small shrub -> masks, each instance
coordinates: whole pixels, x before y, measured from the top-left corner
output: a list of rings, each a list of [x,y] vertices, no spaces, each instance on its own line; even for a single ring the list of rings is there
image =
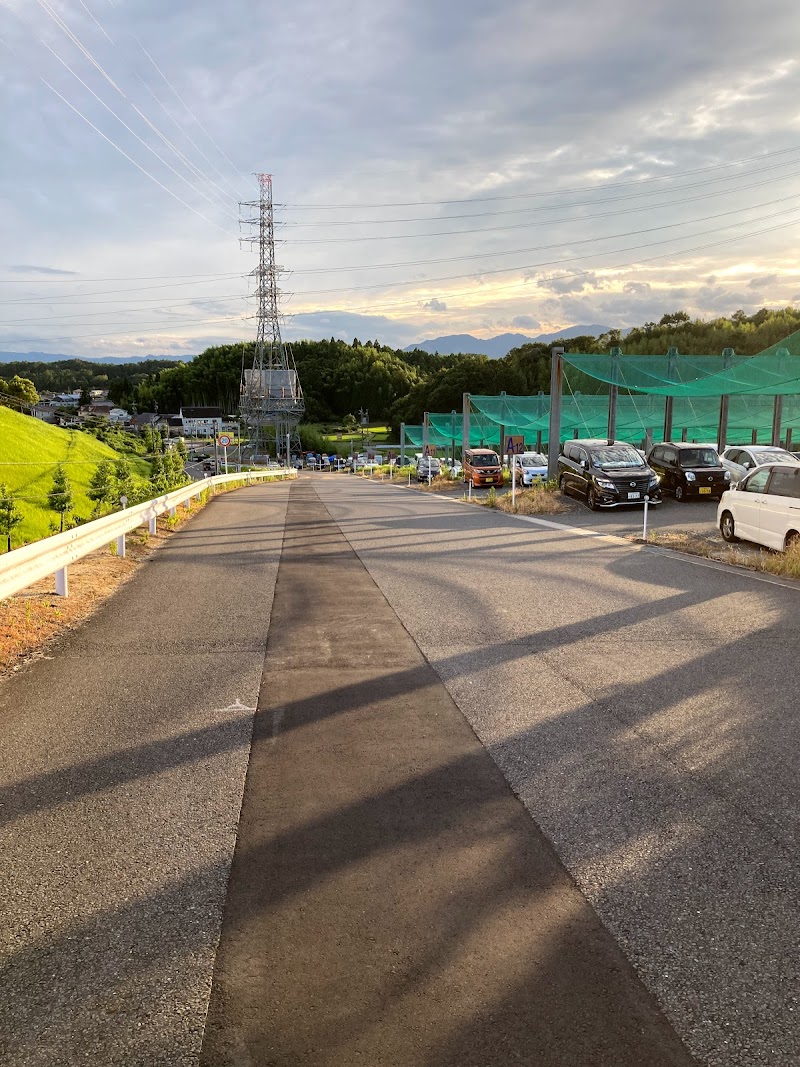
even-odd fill
[[[492,486],[486,496],[481,502],[486,507],[494,509],[498,508],[498,501],[495,487]]]

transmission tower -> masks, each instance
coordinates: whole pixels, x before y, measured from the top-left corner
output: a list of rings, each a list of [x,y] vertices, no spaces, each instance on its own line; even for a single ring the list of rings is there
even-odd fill
[[[305,409],[302,393],[291,348],[281,339],[278,278],[281,269],[275,262],[274,224],[271,174],[257,174],[261,194],[258,200],[239,204],[242,210],[256,213],[240,219],[241,226],[250,228],[252,232],[241,237],[241,241],[258,246],[258,264],[249,276],[255,278],[254,294],[258,301],[256,341],[252,367],[243,367],[240,394],[240,416],[248,428],[257,453],[261,448],[269,448],[273,438],[276,457],[284,455],[288,466],[293,446],[299,452],[300,442],[297,428]]]

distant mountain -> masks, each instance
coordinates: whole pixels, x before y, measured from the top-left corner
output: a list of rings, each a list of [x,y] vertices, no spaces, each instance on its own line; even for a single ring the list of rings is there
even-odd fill
[[[139,363],[146,360],[167,360],[174,361],[191,359],[193,357],[182,355],[154,355],[123,357],[106,357],[82,356],[36,352],[17,353],[13,352],[0,352],[0,363],[23,362],[42,362],[47,363],[78,359],[90,362],[112,364],[126,364]]]
[[[402,350],[408,352],[418,349],[431,353],[446,355],[460,353],[483,354],[491,358],[502,358],[513,348],[529,343],[549,343],[562,339],[566,340],[578,336],[590,335],[595,337],[607,332],[611,327],[594,324],[572,326],[557,332],[535,336],[512,333],[508,333],[485,339],[480,339],[468,334],[450,335],[423,341],[407,346]]]

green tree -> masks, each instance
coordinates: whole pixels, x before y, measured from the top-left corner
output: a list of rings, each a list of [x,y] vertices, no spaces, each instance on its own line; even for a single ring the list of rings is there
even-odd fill
[[[90,405],[92,401],[91,393],[87,385],[83,385],[80,395],[79,404],[82,407]]]
[[[103,460],[96,467],[89,484],[87,495],[95,503],[94,514],[98,514],[103,505],[113,502],[116,484],[112,465],[108,460]]]
[[[113,473],[114,477],[114,495],[118,501],[123,496],[125,496],[128,504],[133,504],[136,493],[135,486],[132,472],[127,462],[123,459],[115,460]]]
[[[12,544],[12,532],[17,525],[22,522],[23,516],[16,504],[15,500],[5,484],[0,483],[0,534],[7,538],[7,551],[11,552]]]
[[[169,481],[168,476],[165,470],[164,459],[160,454],[156,454],[151,461],[151,472],[149,482],[154,495],[160,495],[168,491],[169,487]]]
[[[48,504],[51,509],[60,514],[60,529],[63,533],[64,527],[65,515],[73,506],[73,496],[71,484],[65,471],[63,465],[59,464],[54,474],[52,485],[47,496]]]

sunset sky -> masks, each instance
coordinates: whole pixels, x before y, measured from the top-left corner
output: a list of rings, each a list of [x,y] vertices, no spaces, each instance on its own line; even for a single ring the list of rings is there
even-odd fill
[[[273,173],[287,337],[360,336],[399,346],[443,334],[541,333],[584,322],[625,328],[679,309],[704,317],[800,303],[800,268],[793,248],[800,232],[800,65],[795,57],[800,17],[788,0],[707,4],[688,2],[494,0],[493,4],[431,0],[301,0],[285,5],[177,0],[0,0],[0,350],[102,356],[196,353],[210,344],[252,337],[252,250],[239,244],[239,201],[258,197],[257,171]]]

